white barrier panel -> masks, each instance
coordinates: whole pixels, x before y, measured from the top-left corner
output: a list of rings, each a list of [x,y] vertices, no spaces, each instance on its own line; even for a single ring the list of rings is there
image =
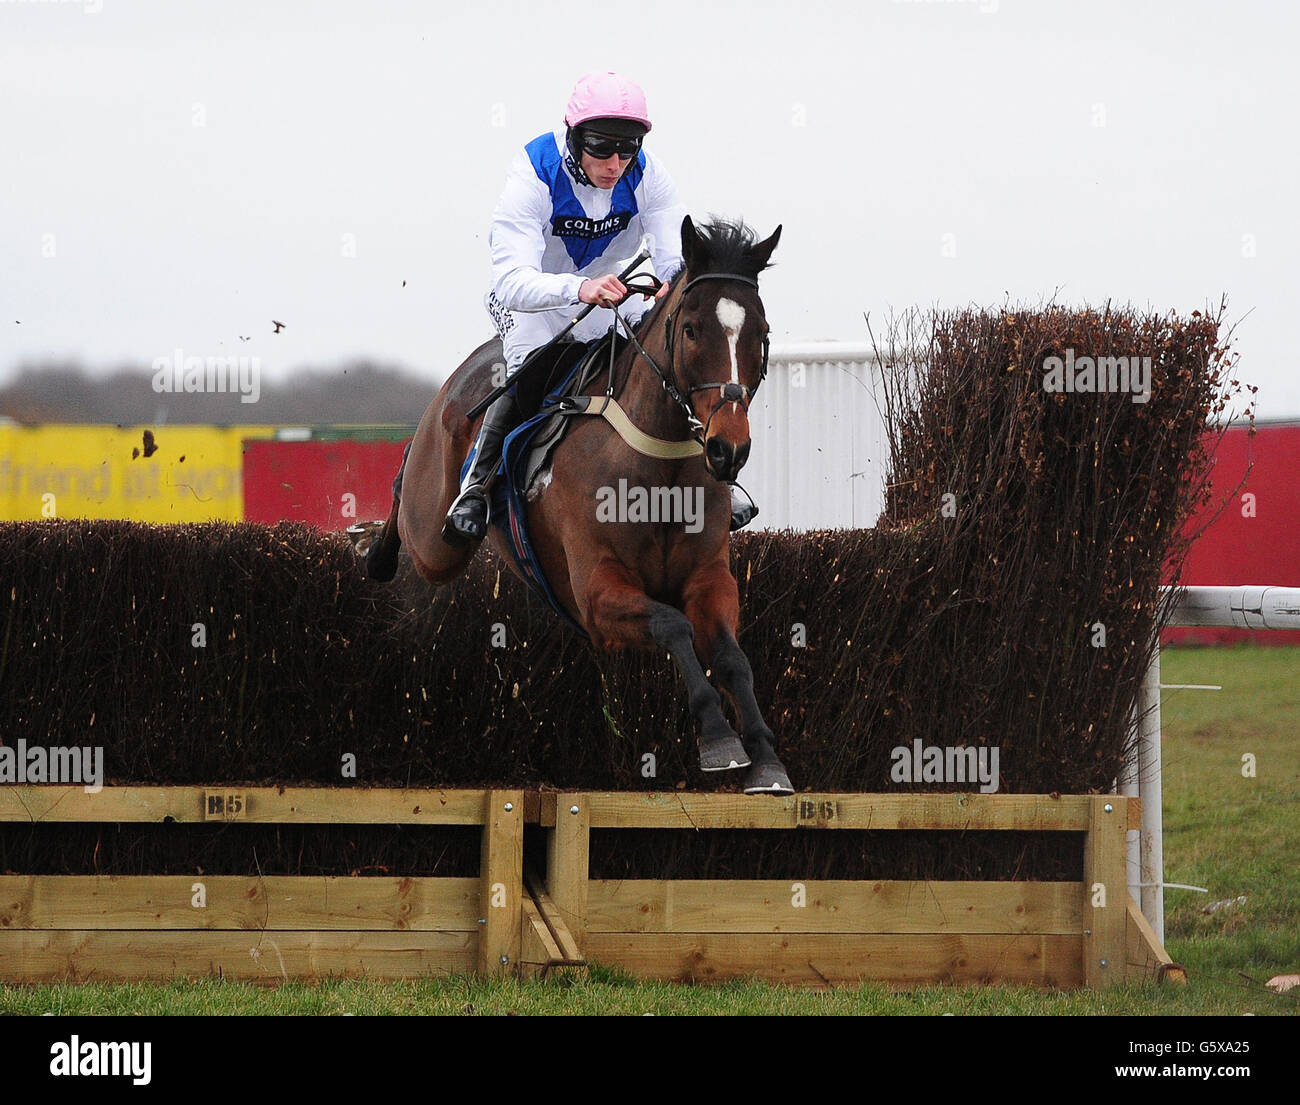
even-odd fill
[[[884,508],[884,482],[888,453],[884,424],[877,401],[878,367],[868,346],[847,343],[823,342],[773,346],[767,379],[759,389],[750,410],[752,449],[749,461],[740,474],[740,482],[753,496],[761,511],[751,529],[784,529],[863,528],[873,526]]]

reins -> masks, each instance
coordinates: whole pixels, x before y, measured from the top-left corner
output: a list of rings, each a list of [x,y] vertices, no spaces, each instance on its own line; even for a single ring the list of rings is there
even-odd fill
[[[683,289],[678,305],[678,312],[669,312],[665,319],[665,341],[668,369],[666,374],[638,339],[632,328],[615,306],[614,313],[636,351],[651,367],[661,381],[662,387],[684,413],[693,438],[702,445],[707,438],[709,426],[714,415],[728,402],[740,402],[747,415],[753,392],[747,386],[731,381],[718,381],[691,387],[685,396],[678,385],[674,362],[674,329],[676,317],[685,298],[696,285],[709,280],[722,280],[739,282],[758,289],[757,279],[733,273],[705,273],[690,280]],[[714,388],[719,388],[719,397],[703,424],[695,415],[687,396]],[[627,285],[630,294],[655,294],[662,284],[652,275],[653,285]],[[767,376],[770,342],[768,334],[764,334],[760,384]],[[613,357],[611,352],[610,378],[606,396],[613,398]]]
[[[583,395],[562,397],[556,404],[554,412],[565,415],[591,415],[603,417],[630,447],[646,456],[670,460],[686,459],[703,453],[711,420],[728,401],[742,404],[747,415],[753,392],[747,386],[734,382],[722,381],[694,386],[684,396],[677,382],[673,351],[676,312],[668,312],[665,321],[665,340],[669,372],[665,372],[645,348],[616,305],[612,308],[637,354],[644,358],[661,381],[662,386],[687,419],[690,435],[682,440],[666,440],[649,435],[635,426],[617,401],[615,379],[617,360],[617,341],[610,342],[607,388],[603,397]],[[714,388],[719,389],[719,398],[703,424],[695,415],[687,396]],[[726,280],[739,282],[758,288],[757,281],[750,277],[729,273],[706,273],[688,282],[682,292],[679,307],[694,286],[705,280]],[[657,278],[647,274],[648,284],[626,283],[628,294],[656,295],[663,284]],[[760,383],[767,375],[769,344],[768,335],[764,334]],[[501,390],[506,389],[522,375],[536,355],[536,350]],[[625,270],[620,279],[627,280],[631,270]],[[491,399],[491,395],[477,406],[481,408]],[[565,332],[579,321],[576,317]],[[630,377],[631,364],[623,383]]]

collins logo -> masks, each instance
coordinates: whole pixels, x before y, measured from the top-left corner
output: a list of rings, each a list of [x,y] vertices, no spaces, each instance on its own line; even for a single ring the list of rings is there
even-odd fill
[[[558,216],[553,219],[552,230],[555,236],[564,238],[597,239],[618,233],[627,228],[631,218],[631,212],[617,212],[598,220],[582,217]]]

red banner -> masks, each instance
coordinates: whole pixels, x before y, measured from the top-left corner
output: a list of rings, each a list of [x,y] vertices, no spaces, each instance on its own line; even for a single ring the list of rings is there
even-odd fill
[[[1259,426],[1253,438],[1246,427],[1231,427],[1223,436],[1217,448],[1212,478],[1212,498],[1206,509],[1188,524],[1189,533],[1204,527],[1221,504],[1222,512],[1193,543],[1180,581],[1185,585],[1226,586],[1245,584],[1300,587],[1300,446],[1300,425]],[[1167,631],[1164,640],[1181,643],[1227,643],[1247,640],[1264,645],[1300,644],[1300,631],[1182,628]]]
[[[357,522],[386,518],[392,506],[391,484],[401,464],[404,441],[367,441],[291,442],[270,440],[245,442],[243,478],[245,520],[271,523],[285,519],[305,521],[326,530],[342,530]]]

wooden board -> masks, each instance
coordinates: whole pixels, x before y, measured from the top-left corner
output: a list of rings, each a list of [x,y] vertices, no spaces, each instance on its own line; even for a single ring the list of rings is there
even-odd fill
[[[865,933],[1042,933],[1079,935],[1082,930],[1082,886],[1078,883],[860,881],[716,880],[592,880],[588,890],[587,924],[589,932],[764,933],[788,932]]]
[[[480,886],[478,878],[404,878],[181,876],[0,876],[0,930],[42,929],[301,930],[386,930],[479,932]],[[204,906],[195,906],[198,885],[202,885]]]
[[[536,872],[525,870],[525,888],[539,916],[547,927],[554,942],[560,953],[559,957],[571,963],[581,962],[584,958],[575,938],[570,931],[562,915],[547,891],[544,882]]]
[[[519,958],[523,928],[523,837],[524,815],[522,791],[514,790],[494,790],[489,793],[487,805],[487,824],[483,833],[480,872],[481,916],[484,920],[481,928],[476,968],[481,976],[496,976],[514,972]]]
[[[1090,804],[1090,828],[1085,841],[1083,895],[1084,932],[1082,939],[1082,954],[1086,984],[1091,988],[1103,988],[1124,983],[1127,971],[1127,909],[1130,896],[1127,887],[1127,815],[1115,796],[1093,796],[1087,799]],[[1093,905],[1103,900],[1098,888],[1104,888],[1104,905]]]
[[[1186,984],[1188,980],[1186,968],[1174,963],[1160,943],[1153,929],[1130,894],[1127,901],[1127,981],[1138,979]]]
[[[557,810],[554,827],[548,830],[546,888],[557,916],[562,920],[578,950],[584,952],[588,910],[590,825],[587,796],[579,794],[561,794],[556,797]]]
[[[1075,989],[1082,983],[1078,936],[1051,935],[881,935],[803,934],[773,935],[591,933],[585,947],[589,962],[618,967],[638,977],[702,983],[749,976],[775,981],[819,985],[875,980],[911,984],[936,983],[1017,983]]]
[[[563,955],[531,897],[525,895],[522,902],[523,922],[520,953],[518,966],[523,977],[532,978],[541,976],[551,963],[562,959]]]
[[[460,790],[365,788],[243,787],[237,786],[107,787],[98,793],[87,793],[79,786],[0,786],[0,821],[121,823],[128,822],[229,822],[250,823],[483,825],[487,791]]]
[[[14,982],[99,981],[155,980],[220,975],[228,978],[272,982],[293,978],[313,979],[328,977],[412,978],[430,974],[473,971],[477,939],[470,933],[347,933],[291,932],[279,933],[104,931],[0,931],[0,980]]]
[[[592,828],[773,829],[800,828],[902,830],[965,830],[1086,831],[1089,825],[1090,796],[946,794],[809,794],[778,798],[765,795],[705,794],[681,792],[621,793],[600,792],[585,795]],[[557,820],[561,822],[573,796],[556,796]],[[1112,795],[1110,801],[1121,803],[1126,800]]]

